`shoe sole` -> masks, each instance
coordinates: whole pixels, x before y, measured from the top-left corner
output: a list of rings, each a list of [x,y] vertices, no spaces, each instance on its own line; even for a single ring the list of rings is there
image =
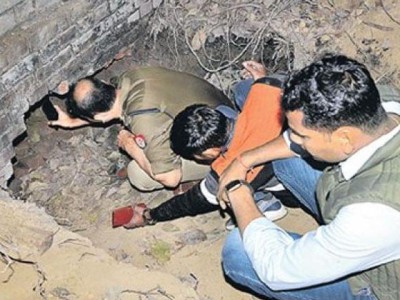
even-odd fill
[[[288,212],[286,208],[283,206],[282,205],[281,209],[274,211],[267,211],[263,213],[265,217],[271,221],[276,221],[280,219],[281,219],[286,216]]]

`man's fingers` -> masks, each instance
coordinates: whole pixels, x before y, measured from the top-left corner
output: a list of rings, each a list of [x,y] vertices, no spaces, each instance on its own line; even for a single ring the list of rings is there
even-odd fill
[[[125,129],[123,129],[119,131],[119,134],[123,135],[127,135],[127,134],[131,135],[132,133],[129,131]]]
[[[124,129],[120,131],[119,131],[118,135],[118,139],[121,139],[125,137],[128,133],[128,131]]]
[[[253,61],[244,61],[243,64],[244,68],[250,73],[252,77],[256,80],[267,75],[265,74],[267,73],[265,67],[260,63]]]
[[[250,71],[249,73],[246,69],[244,69],[240,71],[240,76],[245,79],[247,79],[251,77]]]
[[[118,134],[117,139],[118,146],[124,150],[125,150],[127,144],[132,144],[134,135],[129,131],[125,129],[121,129]]]
[[[63,81],[58,85],[57,90],[58,94],[62,95],[66,95],[64,94],[68,93],[69,89],[69,82],[66,80]]]
[[[222,201],[222,197],[223,191],[218,191],[217,196],[218,201]]]
[[[117,137],[117,142],[118,146],[122,148],[124,144],[124,140],[125,140],[123,135],[119,134]]]
[[[243,64],[244,68],[250,71],[253,70],[263,70],[264,68],[264,66],[262,64],[255,61],[247,61],[243,62]]]
[[[48,126],[54,127],[59,126],[59,123],[56,121],[49,121],[47,122]]]
[[[226,210],[229,204],[229,199],[226,193],[225,189],[222,189],[218,195],[217,198],[220,206],[222,210]]]
[[[220,206],[222,210],[226,210],[227,209],[227,205],[225,201],[220,200],[219,203]]]

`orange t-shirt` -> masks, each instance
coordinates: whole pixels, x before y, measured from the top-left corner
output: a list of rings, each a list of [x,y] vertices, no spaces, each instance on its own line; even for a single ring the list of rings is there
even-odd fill
[[[219,156],[211,165],[212,169],[220,176],[229,164],[242,153],[259,146],[278,137],[281,132],[283,123],[281,111],[281,95],[282,89],[262,83],[257,83],[252,86],[242,110],[237,119],[234,130],[234,134],[228,149],[224,154]],[[247,178],[249,182],[253,180],[262,168],[262,166],[258,166],[248,173]]]

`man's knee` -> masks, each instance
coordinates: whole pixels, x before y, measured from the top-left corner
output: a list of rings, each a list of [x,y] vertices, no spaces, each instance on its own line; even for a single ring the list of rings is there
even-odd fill
[[[141,191],[152,191],[154,190],[163,188],[163,187],[160,183],[156,181],[143,171],[135,161],[131,161],[128,166],[127,171],[129,180],[132,185],[133,186],[137,189]]]
[[[234,229],[227,237],[224,246],[222,250],[222,264],[224,272],[228,277],[232,277],[232,271],[233,271],[240,267],[240,259],[237,254],[239,250],[237,249],[242,249],[243,246],[239,231],[238,229]]]

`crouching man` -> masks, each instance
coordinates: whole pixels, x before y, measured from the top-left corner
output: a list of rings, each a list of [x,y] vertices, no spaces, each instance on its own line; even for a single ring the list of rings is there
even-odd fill
[[[267,76],[265,68],[261,64],[252,61],[243,63],[245,68],[253,78],[244,82],[245,86],[239,85],[235,92],[235,98],[242,111],[237,115],[205,105],[193,105],[188,107],[176,116],[171,129],[171,148],[184,159],[211,162],[211,170],[201,182],[183,194],[174,197],[154,208],[148,208],[143,204],[134,204],[131,208],[133,215],[129,223],[125,224],[125,228],[134,228],[187,216],[192,216],[218,210],[219,206],[216,197],[219,176],[233,160],[239,159],[243,152],[265,143],[280,135],[282,128],[282,119],[280,107],[283,77],[274,75]],[[286,215],[286,209],[278,200],[262,192],[265,183],[273,177],[271,163],[263,166],[253,168],[247,177],[254,189],[260,191],[258,195],[262,209],[270,220],[276,220]]]
[[[100,122],[105,123],[115,120],[122,122],[125,127],[118,135],[118,145],[130,155],[132,159],[127,168],[128,177],[133,186],[142,191],[149,191],[166,187],[173,188],[182,182],[202,179],[209,172],[209,167],[181,158],[170,149],[169,136],[173,120],[177,114],[189,105],[198,104],[205,104],[217,110],[233,111],[231,102],[222,92],[206,81],[191,74],[158,67],[144,67],[128,71],[108,84],[93,77],[81,79],[71,87],[68,93],[66,106],[69,113],[64,112],[58,107],[59,120],[49,122],[49,125],[67,128],[74,128]]]
[[[282,136],[273,141],[243,155],[242,159],[245,164],[251,165],[273,160],[274,174],[320,222],[320,227],[303,235],[287,232],[264,217],[254,203],[252,187],[243,177],[222,184],[219,196],[230,205],[237,219],[239,230],[235,230],[228,236],[223,252],[223,267],[226,274],[236,285],[267,298],[286,299],[400,299],[400,196],[400,128],[399,124],[400,104],[394,101],[382,103],[378,89],[365,66],[349,58],[340,56],[327,56],[292,75],[285,85],[282,101],[282,106],[290,128],[287,144]],[[292,150],[301,148],[316,160],[332,164],[321,173],[301,158],[292,158],[295,154]]]

